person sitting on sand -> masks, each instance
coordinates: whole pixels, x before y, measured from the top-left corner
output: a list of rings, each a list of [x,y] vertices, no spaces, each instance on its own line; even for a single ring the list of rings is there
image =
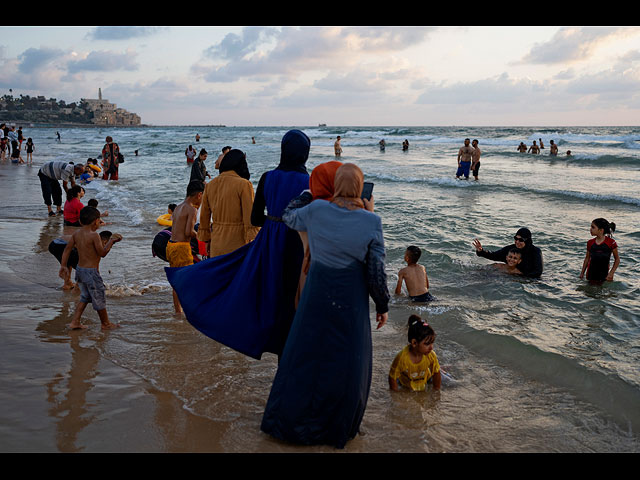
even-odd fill
[[[89,302],[97,312],[101,322],[101,328],[106,331],[120,326],[110,322],[106,308],[106,301],[105,286],[99,272],[99,261],[108,254],[114,244],[122,240],[122,236],[114,233],[104,245],[97,230],[100,226],[100,213],[96,208],[87,206],[80,213],[80,220],[82,227],[72,234],[62,256],[59,277],[64,278],[70,274],[67,264],[72,250],[77,247],[78,257],[78,263],[76,267],[76,280],[80,288],[81,294],[69,327],[73,329],[83,329],[88,328],[81,323],[81,316]]]
[[[195,230],[195,225],[197,218],[197,212],[202,201],[205,184],[201,181],[196,180],[189,183],[185,200],[173,209],[171,236],[167,244],[166,255],[170,267],[182,267],[194,264],[191,243],[191,238],[197,238],[197,233]],[[181,314],[182,310],[177,293],[173,289],[173,299],[176,314]]]
[[[508,253],[506,257],[505,263],[494,263],[493,266],[499,270],[512,275],[523,275],[517,267],[521,263],[522,259],[522,252],[516,248],[512,248]]]
[[[409,298],[415,302],[427,302],[435,299],[429,292],[429,281],[424,266],[417,263],[421,255],[421,251],[419,247],[415,246],[409,246],[405,252],[404,259],[408,266],[399,271],[398,276],[398,281],[395,292],[396,295],[401,295],[402,282],[404,281],[408,292]]]

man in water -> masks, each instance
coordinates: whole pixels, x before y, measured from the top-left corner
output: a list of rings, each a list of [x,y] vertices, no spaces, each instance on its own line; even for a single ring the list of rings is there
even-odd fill
[[[469,178],[470,167],[474,152],[474,148],[470,144],[470,139],[468,138],[464,140],[464,145],[459,150],[457,160],[458,165],[458,169],[456,173],[456,178],[459,179],[461,175],[464,175],[465,179]]]
[[[558,152],[558,148],[556,144],[555,145],[554,140],[550,140],[550,155],[552,155],[557,156]]]
[[[335,155],[336,157],[340,157],[342,152],[341,143],[340,145],[341,137],[339,136],[337,136],[337,138],[334,144],[334,149]]]
[[[474,177],[477,182],[478,178],[478,173],[480,165],[480,161],[481,151],[478,146],[478,140],[474,139],[472,143],[472,147],[474,148],[474,152],[472,156],[472,162],[471,169]]]
[[[536,143],[536,141],[533,141],[533,143],[531,147],[530,147],[528,151],[530,153],[537,154],[541,153],[540,152],[539,146]]]

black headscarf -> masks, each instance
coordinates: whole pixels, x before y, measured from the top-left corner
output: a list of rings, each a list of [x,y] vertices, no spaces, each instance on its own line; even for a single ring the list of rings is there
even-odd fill
[[[522,237],[525,241],[525,249],[529,247],[533,246],[532,237],[531,233],[529,229],[525,227],[522,228],[521,228],[516,232],[516,236],[518,236]]]
[[[276,169],[291,171],[298,171],[304,173],[308,173],[305,164],[309,156],[310,146],[310,139],[306,134],[299,130],[294,129],[287,132],[283,137],[281,143],[281,152],[280,163]]]
[[[226,154],[223,158],[219,167],[219,172],[221,173],[225,171],[234,171],[241,177],[249,180],[250,174],[246,160],[246,154],[238,149],[232,149],[226,153]]]

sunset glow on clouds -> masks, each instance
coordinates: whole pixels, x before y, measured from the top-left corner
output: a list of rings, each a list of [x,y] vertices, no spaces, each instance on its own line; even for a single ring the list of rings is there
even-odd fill
[[[196,27],[0,27],[0,95],[42,95],[70,101],[96,97],[99,86],[105,99],[141,115],[143,123],[157,125],[215,124],[238,125],[314,125],[320,122],[337,125],[637,125],[640,112],[640,29],[629,27]]]

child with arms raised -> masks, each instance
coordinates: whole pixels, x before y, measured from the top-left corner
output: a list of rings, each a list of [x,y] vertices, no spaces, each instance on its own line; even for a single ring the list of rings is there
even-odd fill
[[[82,329],[87,327],[81,323],[81,317],[88,303],[92,304],[93,308],[97,311],[103,330],[111,329],[120,326],[110,322],[107,314],[106,303],[105,287],[99,272],[99,261],[108,254],[114,243],[122,240],[122,236],[114,233],[104,245],[97,230],[100,226],[100,212],[95,208],[87,206],[80,211],[80,221],[82,227],[73,233],[62,255],[60,273],[60,278],[66,278],[69,274],[67,263],[72,250],[76,247],[78,254],[78,263],[76,267],[76,279],[81,292],[80,298],[69,326],[73,329]]]

